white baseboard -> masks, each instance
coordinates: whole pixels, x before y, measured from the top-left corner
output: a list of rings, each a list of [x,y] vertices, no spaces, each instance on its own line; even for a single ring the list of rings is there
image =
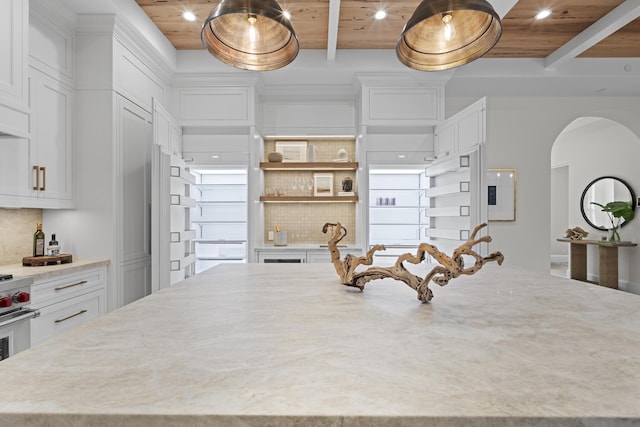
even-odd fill
[[[550,258],[550,262],[553,263],[568,263],[569,261],[569,256],[567,255],[551,255]]]

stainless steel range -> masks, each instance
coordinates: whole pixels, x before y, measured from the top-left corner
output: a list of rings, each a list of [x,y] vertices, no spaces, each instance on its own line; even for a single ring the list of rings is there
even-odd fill
[[[32,278],[14,278],[10,275],[4,275],[0,277],[0,360],[3,360],[20,352],[29,348],[31,340],[30,319],[37,317],[40,312],[29,308],[31,290]]]

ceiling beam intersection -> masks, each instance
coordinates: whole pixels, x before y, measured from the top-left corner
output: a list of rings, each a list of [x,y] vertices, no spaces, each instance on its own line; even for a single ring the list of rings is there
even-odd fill
[[[617,7],[601,18],[575,37],[545,58],[545,68],[549,68],[575,58],[579,55],[640,16],[640,0],[626,0]]]

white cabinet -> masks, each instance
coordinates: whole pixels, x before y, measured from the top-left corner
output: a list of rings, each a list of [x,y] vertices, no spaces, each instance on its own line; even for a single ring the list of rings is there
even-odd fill
[[[150,293],[151,235],[150,217],[151,211],[150,169],[151,153],[151,114],[124,98],[110,91],[80,91],[76,99],[78,118],[77,137],[80,142],[74,149],[76,181],[74,187],[76,210],[45,210],[42,217],[47,225],[73,243],[73,252],[88,258],[107,259],[111,260],[108,289],[108,309],[112,310]]]
[[[56,80],[31,67],[30,74],[30,102],[32,123],[31,144],[31,158],[32,180],[31,187],[36,198],[44,200],[34,203],[35,207],[70,207],[72,196],[72,130],[73,96],[72,90]]]
[[[373,127],[378,126],[397,126],[422,128],[426,126],[434,126],[444,118],[444,82],[435,80],[427,84],[419,84],[415,79],[398,77],[394,79],[394,83],[389,83],[389,79],[382,76],[374,76],[360,75],[356,77],[360,84],[360,125]]]
[[[31,175],[30,142],[29,138],[5,135],[0,135],[0,205],[7,207],[21,207],[24,200],[28,200],[32,193],[31,186]]]
[[[29,132],[29,117],[27,103],[27,85],[29,0],[2,0],[0,4],[0,59],[0,109],[0,133],[4,133],[23,137],[27,137]]]
[[[72,193],[72,158],[73,74],[71,69],[73,62],[73,33],[60,26],[62,6],[41,0],[24,1],[20,0],[0,1],[0,107],[0,166],[0,205],[5,206],[40,208],[73,208]],[[57,13],[50,13],[53,8]]]
[[[314,248],[304,246],[300,247],[291,246],[289,247],[265,247],[256,249],[256,258],[259,263],[331,263],[331,254],[328,247],[323,247],[317,246]],[[362,255],[361,249],[353,247],[340,247],[341,259],[344,259],[347,253],[357,257]]]
[[[486,101],[484,98],[479,101],[464,109],[436,127],[434,141],[434,149],[436,158],[441,159],[447,156],[453,156],[470,153],[472,151],[477,150],[479,146],[485,143],[485,123]]]
[[[273,251],[265,251],[257,250],[257,258],[259,263],[307,263],[307,255],[306,251],[302,250],[295,250]]]
[[[62,333],[73,329],[99,316],[103,315],[106,311],[106,267],[98,267],[79,272],[59,275],[52,278],[34,280],[32,287],[32,299],[31,308],[40,310],[40,316],[31,321],[31,344],[35,345]]]
[[[162,105],[154,98],[152,107],[153,121],[152,187],[152,245],[154,249],[152,256],[152,292],[168,287],[194,274],[195,258],[193,244],[196,234],[195,230],[191,230],[190,214],[191,208],[195,206],[195,200],[191,198],[191,185],[196,183],[196,179],[179,154],[181,147],[181,128]]]
[[[430,181],[426,194],[430,202],[430,206],[427,211],[430,219],[429,226],[426,230],[426,236],[442,251],[449,253],[469,238],[471,230],[477,225],[477,220],[480,216],[478,203],[479,197],[478,190],[479,186],[475,178],[478,174],[478,153],[474,152],[467,155],[454,157],[439,161],[426,168],[425,173]]]
[[[171,276],[170,281],[172,285],[194,274],[195,268],[195,258],[193,242],[196,237],[196,231],[191,229],[190,213],[191,209],[196,206],[195,200],[190,197],[191,185],[196,183],[195,176],[190,173],[185,163],[174,155],[169,158],[171,162],[170,169],[170,265]]]
[[[122,272],[122,304],[127,304],[150,293],[151,289],[150,278],[151,234],[150,214],[151,206],[151,155],[152,133],[151,114],[122,96],[117,96],[116,142],[118,157],[117,192],[119,212],[119,224],[118,231],[121,257],[119,261]]]
[[[30,138],[4,135],[0,137],[0,203],[4,206],[11,206],[37,208],[72,208],[72,139],[73,91],[65,85],[32,67],[29,81],[29,104],[31,108],[31,129]]]

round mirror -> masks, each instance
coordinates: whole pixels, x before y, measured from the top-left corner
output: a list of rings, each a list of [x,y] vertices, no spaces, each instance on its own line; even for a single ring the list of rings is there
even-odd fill
[[[591,226],[599,230],[605,231],[612,228],[610,219],[607,213],[602,211],[600,206],[592,204],[594,202],[604,205],[610,202],[617,201],[630,201],[635,210],[635,203],[636,197],[634,192],[630,186],[623,180],[615,177],[605,176],[596,179],[589,183],[582,194],[580,205],[582,215],[587,223]],[[623,219],[621,226],[627,225]]]

